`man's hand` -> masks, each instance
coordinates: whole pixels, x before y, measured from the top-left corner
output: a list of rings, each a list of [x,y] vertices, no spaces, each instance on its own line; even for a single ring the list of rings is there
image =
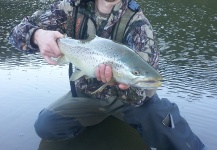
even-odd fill
[[[101,64],[96,70],[96,77],[98,81],[103,81],[101,82],[105,83],[109,82],[112,78],[113,74],[112,73],[112,69],[111,67],[104,64]],[[129,86],[124,84],[121,84],[120,82],[119,87],[120,89],[125,90],[129,88]]]
[[[33,42],[37,45],[38,45],[40,51],[42,55],[42,56],[49,64],[56,65],[57,63],[50,58],[52,57],[56,58],[58,57],[62,54],[57,45],[56,40],[63,37],[63,35],[57,31],[49,31],[41,29],[39,29],[34,33],[33,38]]]

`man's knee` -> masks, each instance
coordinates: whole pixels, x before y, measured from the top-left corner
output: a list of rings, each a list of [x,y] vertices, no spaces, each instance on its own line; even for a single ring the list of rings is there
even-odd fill
[[[47,109],[43,109],[40,113],[37,120],[36,121],[34,127],[35,125],[35,130],[39,137],[46,140],[60,140],[74,137],[83,131],[85,128],[80,125],[80,123],[73,118],[69,117],[64,117],[59,114],[54,112]]]
[[[166,149],[191,149],[189,148],[201,150],[204,146],[200,140],[191,130],[188,124],[185,119],[181,116],[177,105],[164,98],[160,100],[157,95],[155,95],[147,101],[141,106],[137,108],[131,108],[130,106],[131,110],[125,111],[125,119],[128,123],[135,124],[138,131],[146,142],[151,146],[158,147],[163,150]]]

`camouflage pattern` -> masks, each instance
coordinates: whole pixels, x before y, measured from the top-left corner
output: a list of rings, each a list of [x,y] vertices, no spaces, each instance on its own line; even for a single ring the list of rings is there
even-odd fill
[[[54,3],[50,5],[50,9],[36,11],[32,16],[28,16],[23,19],[20,24],[14,27],[10,35],[10,42],[18,49],[27,53],[33,53],[39,51],[38,47],[31,42],[31,38],[35,31],[40,28],[48,30],[54,30],[58,31],[62,33],[66,33],[70,36],[71,31],[74,30],[72,26],[75,15],[75,10],[74,6],[79,4],[80,0],[62,0]],[[133,16],[125,33],[123,43],[134,50],[138,52],[144,52],[142,55],[143,58],[157,70],[158,64],[158,51],[154,39],[152,27],[147,19],[144,15],[141,9]],[[115,96],[125,102],[133,105],[138,106],[142,105],[145,100],[150,97],[154,94],[156,90],[146,90],[138,88],[131,87],[127,90],[120,90],[117,85],[113,86],[106,87],[103,92],[92,95],[91,96],[90,92],[95,90],[103,84],[95,79],[82,77],[75,82],[76,86],[76,90],[78,90],[86,95],[86,96],[96,98],[103,99],[107,99],[111,97]],[[119,21],[125,12],[128,7],[128,0],[123,0],[115,6],[112,11],[107,20],[97,21],[97,16],[99,16],[95,14],[95,5],[93,1],[89,2],[85,10],[88,15],[97,23],[98,21],[96,34],[101,37],[107,38],[111,38],[113,26]]]

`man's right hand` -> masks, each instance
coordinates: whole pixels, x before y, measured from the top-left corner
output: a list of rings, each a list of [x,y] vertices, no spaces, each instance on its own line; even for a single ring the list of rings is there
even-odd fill
[[[95,74],[98,81],[103,81],[101,82],[105,83],[109,82],[112,78],[113,77],[112,68],[109,66],[104,64],[100,64],[97,68]],[[123,90],[127,90],[130,86],[126,85],[127,84],[118,83],[118,87]]]
[[[33,38],[33,42],[38,46],[43,58],[47,61],[47,63],[54,65],[58,64],[50,58],[53,58],[51,57],[57,58],[62,55],[61,51],[59,49],[56,41],[58,38],[62,38],[63,36],[64,35],[57,31],[51,31],[40,29],[39,29],[34,33]]]

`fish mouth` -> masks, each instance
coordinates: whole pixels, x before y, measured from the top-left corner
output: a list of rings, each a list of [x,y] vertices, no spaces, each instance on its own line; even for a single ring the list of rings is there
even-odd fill
[[[158,80],[153,79],[149,80],[142,80],[138,81],[131,85],[133,86],[147,89],[153,89],[161,86],[162,84],[162,80]]]

